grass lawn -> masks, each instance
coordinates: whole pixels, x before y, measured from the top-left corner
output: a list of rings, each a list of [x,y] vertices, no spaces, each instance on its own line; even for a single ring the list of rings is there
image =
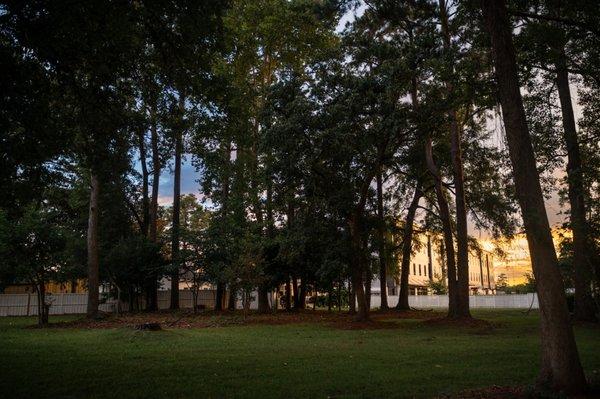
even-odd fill
[[[274,397],[289,398],[364,397],[430,397],[495,385],[527,385],[534,381],[539,363],[538,314],[525,315],[516,310],[474,311],[475,316],[494,322],[494,329],[451,327],[426,323],[415,319],[386,320],[386,323],[398,323],[397,328],[369,329],[345,329],[323,323],[302,322],[276,325],[255,323],[206,328],[174,328],[156,332],[140,332],[127,327],[97,329],[75,328],[24,328],[35,323],[35,318],[0,318],[0,398],[168,398]],[[600,328],[591,326],[576,326],[576,337],[586,373],[591,374],[600,372]],[[71,317],[51,317],[51,322],[75,319]]]

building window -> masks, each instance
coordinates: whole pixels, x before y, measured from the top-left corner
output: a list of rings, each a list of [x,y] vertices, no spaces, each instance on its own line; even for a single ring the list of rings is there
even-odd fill
[[[416,275],[416,265],[417,264],[413,263],[413,275]]]
[[[421,264],[419,264],[419,275],[420,277],[422,273],[421,272]]]

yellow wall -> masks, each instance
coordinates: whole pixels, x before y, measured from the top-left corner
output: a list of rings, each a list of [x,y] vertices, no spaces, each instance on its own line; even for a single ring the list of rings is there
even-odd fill
[[[72,293],[72,286],[71,282],[63,283],[51,282],[45,283],[46,292],[55,294],[56,293]],[[8,286],[4,289],[3,293],[8,294],[34,293],[35,291],[34,287],[30,285],[26,284],[16,284]],[[76,281],[76,284],[74,292],[79,293],[87,292],[85,282],[85,280],[81,279]]]

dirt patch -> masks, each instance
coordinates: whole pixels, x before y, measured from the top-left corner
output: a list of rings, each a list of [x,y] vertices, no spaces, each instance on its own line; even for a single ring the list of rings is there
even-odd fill
[[[137,326],[150,323],[159,325],[163,328],[213,328],[244,325],[282,325],[305,324],[317,324],[347,330],[378,329],[390,329],[402,327],[399,323],[395,323],[394,320],[409,319],[426,320],[441,314],[430,311],[423,311],[413,310],[400,312],[391,310],[370,312],[370,321],[358,322],[354,320],[354,316],[344,312],[334,312],[305,310],[292,312],[282,311],[268,314],[248,313],[246,317],[241,311],[230,312],[226,311],[221,312],[207,311],[195,314],[191,312],[175,312],[127,313],[116,316],[109,315],[108,317],[98,320],[91,320],[82,318],[71,321],[54,323],[49,324],[48,328],[106,329],[117,328],[133,328]]]

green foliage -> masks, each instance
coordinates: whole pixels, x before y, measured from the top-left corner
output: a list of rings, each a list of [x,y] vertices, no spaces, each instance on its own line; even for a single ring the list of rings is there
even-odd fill
[[[439,276],[435,276],[434,279],[429,282],[428,287],[430,289],[431,289],[434,295],[446,295],[448,292],[446,281]]]

